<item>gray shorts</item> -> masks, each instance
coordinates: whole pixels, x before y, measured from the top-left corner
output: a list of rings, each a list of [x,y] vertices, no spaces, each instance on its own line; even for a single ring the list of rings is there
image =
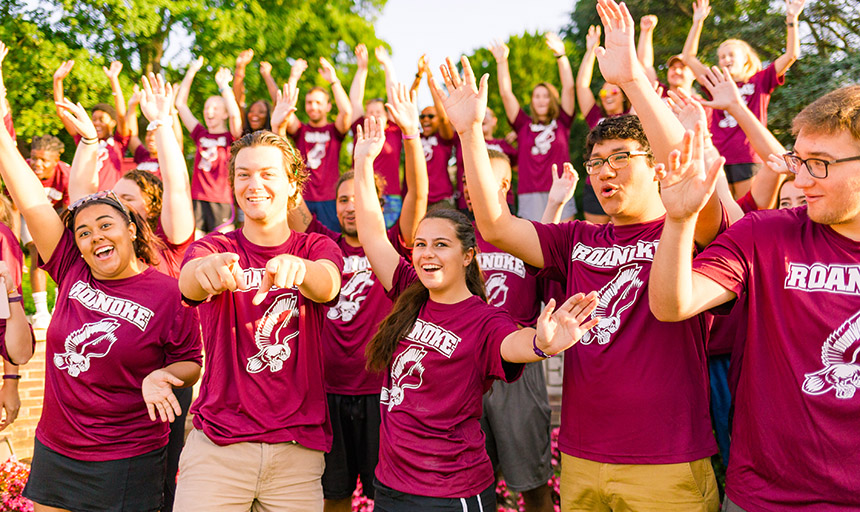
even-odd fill
[[[533,193],[518,194],[518,203],[517,216],[526,220],[541,221],[543,214],[548,202],[548,192],[533,192]],[[577,212],[574,198],[564,205],[561,218],[562,220],[574,216]]]
[[[522,377],[511,385],[497,380],[493,385],[491,391],[483,396],[484,411],[481,423],[486,436],[487,450],[497,474],[502,473],[509,489],[516,492],[528,491],[546,485],[552,475],[550,429],[551,410],[549,405],[542,362],[526,364]]]

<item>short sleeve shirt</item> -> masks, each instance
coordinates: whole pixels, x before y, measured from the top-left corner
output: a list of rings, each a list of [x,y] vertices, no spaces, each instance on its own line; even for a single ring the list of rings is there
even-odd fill
[[[251,303],[261,284],[267,262],[276,255],[289,254],[314,261],[328,260],[342,270],[343,258],[336,244],[327,237],[312,233],[291,232],[284,244],[269,247],[252,244],[239,229],[225,234],[212,233],[192,243],[186,252],[183,264],[209,254],[231,252],[239,255],[238,265],[243,269],[247,289],[218,294],[201,303],[185,300],[199,309],[203,329],[206,364],[199,396],[192,407],[194,425],[216,444],[225,445],[241,442],[278,443],[295,441],[310,449],[328,451],[331,446],[331,430],[325,393],[321,336],[325,305],[306,299],[297,288],[286,289],[272,288],[261,305]]]
[[[420,138],[427,166],[427,171],[429,183],[428,202],[432,203],[453,197],[453,187],[448,172],[448,162],[451,156],[453,144],[453,139],[446,139],[437,133],[427,137],[422,134]]]
[[[46,334],[46,362],[44,404],[36,435],[40,442],[60,454],[80,460],[93,461],[113,460],[141,455],[167,445],[170,424],[150,420],[141,392],[141,382],[151,372],[176,362],[187,361],[202,364],[200,326],[196,311],[183,307],[176,280],[149,267],[140,274],[124,279],[96,280],[74,244],[72,231],[66,230],[48,262],[42,266],[57,283],[57,298],[52,320]]]
[[[548,124],[539,124],[534,122],[521,108],[512,125],[517,134],[518,146],[518,193],[546,192],[550,190],[552,182],[552,165],[556,164],[560,170],[564,162],[569,162],[569,139],[572,117],[560,109],[558,118],[553,120]]]
[[[426,496],[451,498],[477,495],[494,481],[493,469],[486,451],[485,438],[480,426],[483,393],[489,389],[494,379],[515,380],[522,372],[522,366],[502,362],[500,350],[503,339],[517,329],[507,311],[489,305],[475,295],[455,304],[443,304],[429,300],[423,305],[409,334],[399,342],[384,380],[380,401],[381,409],[380,451],[376,474],[381,483],[401,492]],[[404,258],[395,271],[389,296],[394,299],[417,279],[414,269]]]
[[[160,179],[163,179],[160,171],[160,167],[157,158],[152,156],[143,144],[140,144],[136,149],[133,156],[133,159],[136,164],[136,169],[146,171],[152,173]]]
[[[817,511],[860,509],[860,451],[855,440],[860,426],[860,309],[860,242],[846,238],[828,226],[810,221],[805,207],[786,210],[771,210],[747,214],[694,259],[693,270],[736,293],[748,309],[743,363],[736,392],[732,446],[727,478],[727,495],[744,510],[806,510],[812,503]]]
[[[339,132],[333,123],[329,123],[321,127],[315,127],[301,122],[299,129],[292,136],[298,149],[304,158],[307,170],[310,174],[310,179],[302,193],[305,200],[310,201],[330,201],[335,199],[336,193],[335,186],[339,176],[339,157],[344,135]]]
[[[203,124],[198,124],[191,133],[191,137],[196,146],[196,152],[194,160],[194,170],[191,182],[191,189],[192,199],[220,203],[233,203],[232,195],[229,183],[229,169],[230,147],[234,140],[230,132],[214,134],[207,131]]]

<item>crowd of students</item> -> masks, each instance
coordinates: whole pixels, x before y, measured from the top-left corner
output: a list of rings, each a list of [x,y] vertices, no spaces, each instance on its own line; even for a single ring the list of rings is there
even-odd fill
[[[797,27],[804,0],[786,1],[787,52],[765,69],[747,43],[730,38],[718,50],[719,67],[706,68],[697,55],[698,37],[709,11],[708,0],[697,0],[685,49],[666,63],[666,85],[659,84],[650,41],[659,20],[649,14],[637,26],[624,4],[597,0],[602,27],[591,27],[576,79],[560,38],[548,33],[545,44],[557,59],[561,89],[546,81],[535,85],[525,110],[512,89],[505,44],[491,45],[509,136],[495,139],[498,119],[487,107],[488,76],[476,77],[466,57],[440,65],[438,79],[423,57],[412,86],[399,83],[386,50],[374,50],[385,72],[387,99],[364,100],[369,50],[356,47],[358,68],[348,92],[329,61],[319,58],[319,74],[329,85],[304,92],[307,123],[299,120],[297,83],[309,64],[298,58],[282,88],[264,61],[259,67],[271,98],[246,103],[243,78],[254,51],[240,52],[233,72],[223,67],[214,75],[220,93],[205,100],[202,124],[187,103],[203,59],[194,60],[178,87],[155,75],[144,76],[127,104],[119,84],[120,64],[105,68],[116,101],[87,109],[64,96],[62,82],[75,63],[65,61],[53,77],[58,116],[78,144],[70,167],[60,161],[64,145],[50,134],[32,139],[29,161],[21,156],[0,74],[0,176],[14,204],[0,200],[0,271],[10,308],[3,321],[3,424],[14,422],[17,368],[32,356],[36,341],[21,304],[22,246],[30,253],[36,324],[48,318],[44,402],[26,494],[40,510],[349,510],[358,479],[378,511],[495,510],[495,481],[501,473],[529,511],[551,510],[550,413],[541,361],[565,352],[560,435],[562,510],[718,510],[722,504],[710,457],[719,451],[728,465],[723,511],[860,509],[857,394],[860,383],[860,85],[838,88],[806,107],[793,121],[795,148],[789,153],[766,128],[768,98],[799,54]],[[571,127],[577,105],[586,120],[584,221],[573,220],[577,173],[568,161]],[[183,126],[197,146],[190,178],[182,150]],[[38,265],[58,283],[52,318]],[[341,173],[339,152],[352,131],[352,169]],[[434,102],[419,112],[416,91],[425,77]],[[595,61],[605,82],[596,98],[590,89]],[[137,108],[148,122],[143,142],[138,135]],[[133,153],[138,169],[123,169],[125,151]],[[185,415],[191,410],[194,428],[185,439]],[[191,389],[202,373],[199,396],[191,405]],[[9,49],[0,42],[0,66]]]

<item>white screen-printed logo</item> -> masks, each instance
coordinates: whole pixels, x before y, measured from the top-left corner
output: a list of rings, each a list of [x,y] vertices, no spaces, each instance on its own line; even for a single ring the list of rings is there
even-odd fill
[[[598,292],[599,302],[590,318],[599,318],[598,324],[582,336],[580,343],[587,346],[596,340],[600,346],[609,343],[612,334],[619,329],[621,322],[621,314],[633,305],[643,284],[639,276],[642,270],[641,266],[637,264],[630,264],[620,268],[615,277]]]
[[[298,327],[297,298],[294,293],[286,293],[281,295],[272,303],[259,323],[255,333],[255,342],[259,352],[248,359],[246,370],[250,373],[258,373],[267,368],[273,373],[282,370],[284,362],[291,356],[291,349],[288,343],[299,335]]]
[[[537,132],[533,146],[530,151],[532,155],[546,155],[549,151],[553,142],[555,141],[556,137],[557,122],[554,119],[550,124],[546,125],[538,124],[530,124],[530,128],[532,132]]]
[[[90,358],[100,358],[106,356],[117,339],[114,333],[120,325],[118,321],[113,319],[104,319],[97,322],[87,323],[79,329],[70,333],[66,338],[64,343],[65,353],[54,353],[53,360],[56,367],[61,370],[66,370],[70,377],[77,377],[90,368]]]
[[[327,311],[327,318],[333,320],[340,319],[344,322],[350,322],[358,313],[362,302],[367,298],[367,294],[374,283],[372,271],[369,268],[355,273],[344,285],[341,290],[338,304]]]
[[[835,397],[842,399],[849,399],[854,397],[857,389],[860,388],[860,365],[857,360],[860,355],[860,312],[857,312],[837,329],[833,331],[822,346],[821,359],[824,365],[823,369],[813,373],[806,374],[802,387],[804,392],[811,395],[819,395],[827,393],[831,390],[835,390]]]
[[[388,406],[388,412],[402,403],[407,389],[419,389],[423,382],[423,375],[425,368],[422,361],[427,354],[427,350],[423,346],[412,344],[395,359],[391,369],[391,389],[382,387],[380,397],[380,403]]]

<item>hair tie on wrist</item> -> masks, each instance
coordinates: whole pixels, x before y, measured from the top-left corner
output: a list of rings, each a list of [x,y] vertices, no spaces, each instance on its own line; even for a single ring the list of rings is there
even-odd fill
[[[419,135],[418,133],[410,135],[403,133],[402,135],[402,139],[405,140],[411,140],[415,139],[419,137]]]
[[[2,379],[19,380],[21,379],[21,375],[15,374],[4,374]]]
[[[22,295],[17,295],[15,296],[8,296],[8,302],[11,303],[17,302],[21,302],[24,300],[23,299]]]
[[[99,140],[96,136],[96,138],[90,138],[84,137],[82,136],[80,140],[83,144],[88,145],[92,145],[97,144]]]
[[[542,351],[541,349],[537,347],[536,342],[536,333],[533,338],[533,350],[535,354],[539,357],[543,359],[547,359],[552,357],[556,354],[550,355],[549,355]]]

